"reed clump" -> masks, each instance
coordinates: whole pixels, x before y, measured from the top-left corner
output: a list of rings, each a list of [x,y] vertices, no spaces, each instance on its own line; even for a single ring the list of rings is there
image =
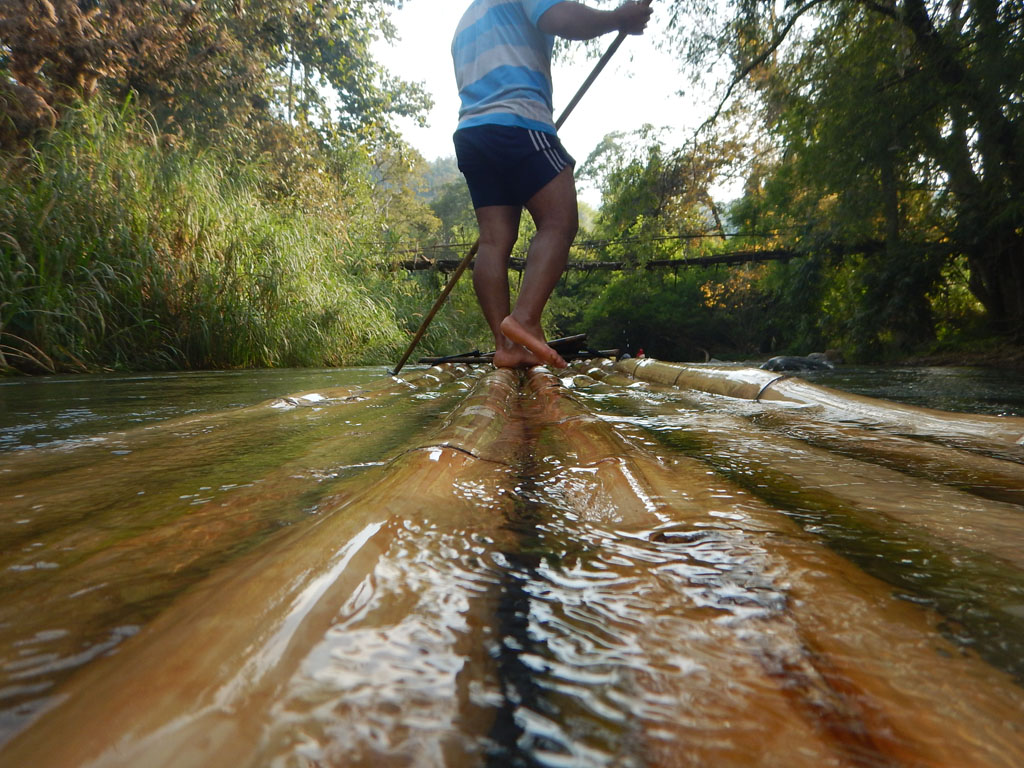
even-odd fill
[[[371,160],[357,148],[334,152],[329,162],[288,179],[279,153],[204,147],[162,136],[145,116],[129,106],[113,109],[95,102],[70,111],[59,128],[42,142],[15,156],[0,157],[6,169],[0,180],[0,369],[26,372],[72,370],[334,365],[383,362],[404,347],[412,318],[403,317],[429,293],[429,287],[380,267],[387,250],[369,238],[388,227],[374,199]],[[451,335],[452,318],[438,329],[439,336]]]

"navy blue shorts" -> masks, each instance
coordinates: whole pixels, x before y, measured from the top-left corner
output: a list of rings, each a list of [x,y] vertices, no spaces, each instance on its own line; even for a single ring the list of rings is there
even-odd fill
[[[522,206],[562,171],[567,167],[575,167],[575,161],[567,152],[554,134],[513,126],[487,124],[457,130],[453,137],[459,168],[466,178],[474,208],[489,206]]]

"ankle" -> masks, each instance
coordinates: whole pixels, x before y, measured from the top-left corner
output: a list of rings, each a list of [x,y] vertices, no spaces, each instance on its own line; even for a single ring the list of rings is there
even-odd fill
[[[522,314],[518,314],[514,311],[508,316],[520,326],[537,335],[543,335],[541,326],[540,319],[535,317],[529,317]]]
[[[517,307],[511,310],[510,315],[522,324],[537,324],[540,320],[540,315],[526,310],[522,307]]]

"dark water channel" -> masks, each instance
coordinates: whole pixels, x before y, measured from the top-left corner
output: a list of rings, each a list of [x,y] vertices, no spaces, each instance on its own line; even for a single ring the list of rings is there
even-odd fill
[[[920,406],[958,412],[1014,416],[1024,416],[1024,371],[966,367],[901,367],[875,368],[852,366],[840,366],[833,370],[802,373],[801,378],[852,393]]]
[[[1020,765],[1024,746],[1024,450],[987,451],[834,419],[818,410],[753,402],[599,375],[563,375],[558,396],[523,379],[508,397],[478,368],[397,382],[380,367],[314,371],[221,372],[0,380],[0,767],[32,751],[32,733],[49,728],[89,748],[89,692],[116,714],[98,718],[114,745],[88,765],[221,765],[826,766]],[[951,411],[1024,417],[1024,385],[1019,374],[977,369],[843,369],[804,377],[844,391]],[[192,711],[186,699],[222,701],[245,679],[255,692],[239,703]],[[206,735],[230,733],[221,753],[200,751]],[[203,648],[210,667],[189,668],[191,643]],[[316,611],[325,611],[322,631],[305,628]],[[139,712],[148,709],[171,725],[152,726]],[[66,752],[39,765],[69,765]],[[220,678],[237,661],[238,676]]]

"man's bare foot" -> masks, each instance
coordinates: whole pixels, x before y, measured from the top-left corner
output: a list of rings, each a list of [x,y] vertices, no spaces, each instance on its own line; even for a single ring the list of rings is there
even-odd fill
[[[492,362],[496,368],[526,368],[542,364],[541,361],[531,352],[525,348],[517,344],[508,343],[508,345],[497,349],[494,354]]]
[[[557,351],[547,345],[543,335],[529,330],[510,314],[501,321],[500,330],[504,336],[517,344],[521,345],[534,354],[543,363],[558,368],[567,368],[567,363]]]

